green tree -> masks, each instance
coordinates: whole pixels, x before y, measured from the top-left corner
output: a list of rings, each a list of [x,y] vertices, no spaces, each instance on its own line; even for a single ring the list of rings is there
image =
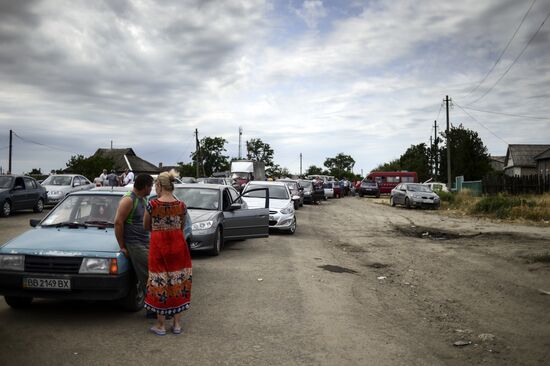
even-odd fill
[[[246,141],[247,153],[247,159],[252,160],[264,162],[266,167],[273,165],[273,161],[274,153],[273,149],[271,148],[269,144],[265,143],[259,138],[254,138],[249,141]]]
[[[392,171],[397,171],[401,170],[401,166],[400,159],[398,158],[386,163],[381,164],[374,168],[372,171],[381,171],[385,172]]]
[[[487,148],[483,143],[477,132],[464,128],[461,123],[458,127],[451,126],[449,133],[451,152],[451,178],[453,181],[455,177],[462,175],[465,180],[479,180],[492,171],[490,164],[490,158]],[[445,140],[445,144],[440,151],[441,162],[439,172],[439,179],[445,183],[447,180],[447,165],[446,152],[447,140],[446,132],[441,132]]]
[[[103,169],[107,169],[108,170],[113,169],[115,164],[113,160],[110,158],[99,156],[91,156],[85,159],[84,156],[79,154],[77,155],[71,156],[70,160],[66,164],[67,168],[65,170],[66,172],[75,174],[79,174],[83,175],[92,181],[96,177],[100,175]]]
[[[430,153],[429,149],[424,142],[417,145],[411,145],[406,151],[400,158],[399,161],[401,169],[399,170],[404,170],[413,172],[417,173],[419,181],[421,182],[425,181],[431,177],[429,153]]]
[[[312,175],[320,175],[324,174],[324,172],[322,168],[314,165],[312,165],[308,167],[305,172],[305,176]]]
[[[29,176],[38,175],[42,175],[41,168],[34,168],[29,172],[25,174],[27,175],[31,175]]]
[[[184,164],[183,162],[179,162],[177,163],[178,167],[178,171],[181,177],[194,177],[196,174],[196,165],[193,161],[193,163]]]
[[[224,138],[218,137],[210,138],[212,137],[205,137],[200,140],[199,161],[200,171],[199,169],[199,174],[204,174],[207,176],[211,176],[213,172],[221,172],[229,169],[229,163],[228,158],[230,157],[222,154],[226,151],[225,146],[227,142]],[[195,150],[190,156],[193,161],[196,162],[197,153]]]
[[[353,166],[354,168],[355,160],[351,156],[343,153],[338,153],[335,157],[331,158],[326,158],[324,165],[329,171],[331,176],[332,175],[339,178],[343,177],[354,176],[352,172]]]

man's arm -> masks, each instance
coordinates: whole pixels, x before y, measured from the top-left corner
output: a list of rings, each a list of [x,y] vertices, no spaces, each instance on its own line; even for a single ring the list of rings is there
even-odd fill
[[[115,236],[120,248],[124,255],[129,256],[125,245],[124,236],[124,223],[128,217],[131,211],[132,207],[132,199],[129,197],[123,197],[120,201],[115,217],[115,223],[114,221],[115,231]]]
[[[145,209],[144,216],[144,220],[143,225],[145,230],[147,231],[151,231],[151,217],[150,213],[146,210]]]

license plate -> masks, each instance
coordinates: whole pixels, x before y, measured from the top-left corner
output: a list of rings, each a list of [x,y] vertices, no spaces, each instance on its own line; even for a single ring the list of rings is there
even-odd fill
[[[71,290],[71,284],[69,279],[55,279],[47,278],[49,279],[41,278],[23,278],[23,287],[26,288],[44,289],[48,289]]]

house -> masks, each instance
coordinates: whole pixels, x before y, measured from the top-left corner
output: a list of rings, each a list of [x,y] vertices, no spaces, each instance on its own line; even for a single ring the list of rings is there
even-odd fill
[[[493,156],[491,155],[489,161],[490,159],[490,164],[493,170],[495,171],[502,172],[504,169],[504,167],[506,156]]]
[[[542,175],[547,180],[550,175],[550,148],[549,148],[534,158],[536,162],[537,170],[538,174]]]
[[[112,159],[115,163],[114,168],[118,173],[120,173],[127,169],[131,170],[136,174],[143,173],[154,174],[158,174],[160,171],[159,167],[137,156],[132,148],[111,149],[103,148],[99,148],[93,156],[99,156]]]
[[[550,147],[550,145],[536,144],[510,144],[508,147],[504,164],[504,171],[507,176],[522,176],[535,175],[539,173],[537,166],[537,162],[534,158],[544,154]]]

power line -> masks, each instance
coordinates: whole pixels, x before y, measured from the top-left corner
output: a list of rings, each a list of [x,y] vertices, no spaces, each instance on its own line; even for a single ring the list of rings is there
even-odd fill
[[[30,140],[24,138],[18,135],[17,133],[13,132],[14,135],[21,140],[25,142],[30,143],[41,146],[56,150],[57,150],[70,153],[73,154],[74,152],[58,148],[44,144],[40,143]]]
[[[505,71],[495,82],[489,89],[478,98],[472,102],[467,104],[471,105],[475,103],[485,97],[507,74],[523,54],[527,48],[529,46],[545,23],[548,18],[550,17],[550,13],[549,12],[536,31],[525,46],[520,53],[516,58]]]
[[[462,107],[458,104],[457,105],[456,100],[454,104],[457,106],[467,115],[488,131],[494,136],[496,137],[502,141],[506,144],[509,145],[509,143],[496,134],[483,124],[480,122],[470,114]]]
[[[523,115],[513,114],[500,112],[490,111],[465,106],[464,109],[467,109],[485,113],[495,114],[508,116],[512,117],[525,118],[539,120],[550,120],[550,118],[548,117],[542,117]]]
[[[533,0],[531,4],[521,20],[521,21],[512,36],[503,50],[493,65],[487,73],[478,84],[463,97],[464,98],[466,97],[478,89],[492,72],[500,61],[505,53],[508,49],[511,43],[517,34],[518,32],[525,20],[530,11],[537,0]]]

